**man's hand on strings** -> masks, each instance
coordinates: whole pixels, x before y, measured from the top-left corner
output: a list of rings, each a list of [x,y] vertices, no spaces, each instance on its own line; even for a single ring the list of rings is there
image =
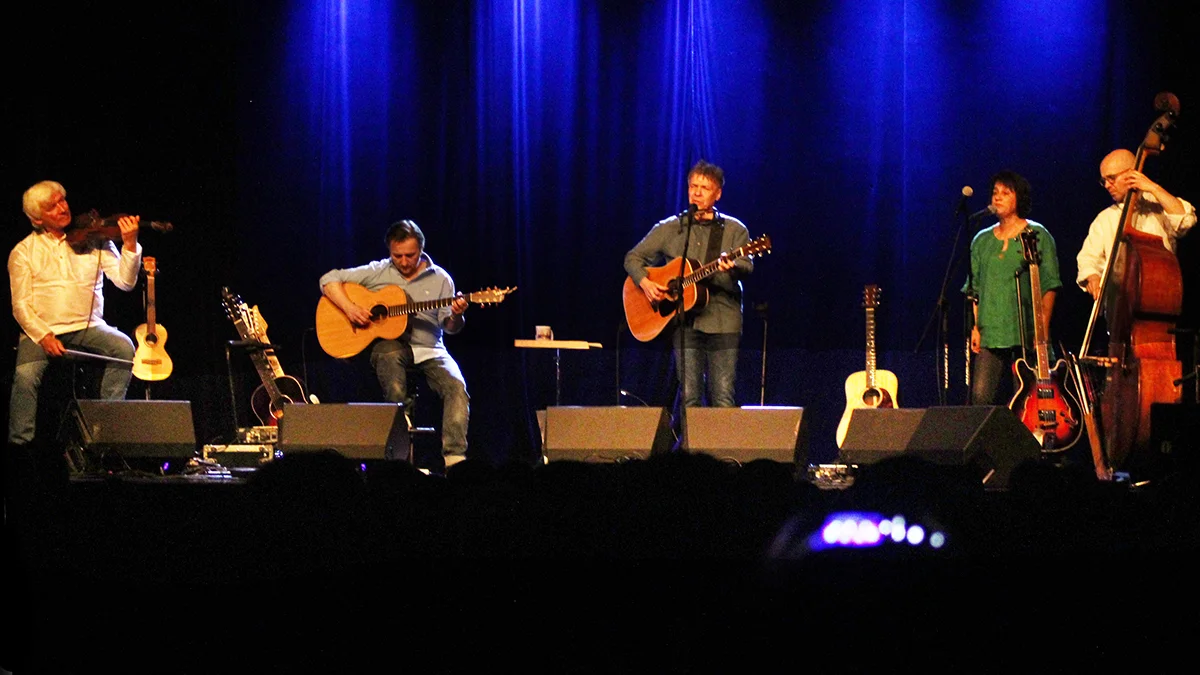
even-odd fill
[[[668,289],[667,287],[652,280],[648,277],[644,277],[638,285],[643,291],[647,298],[652,303],[659,302],[666,298]]]

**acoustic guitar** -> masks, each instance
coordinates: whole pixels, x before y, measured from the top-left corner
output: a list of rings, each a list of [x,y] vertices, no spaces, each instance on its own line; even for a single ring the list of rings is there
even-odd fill
[[[853,410],[861,408],[898,408],[898,377],[890,371],[876,369],[875,312],[880,302],[881,289],[876,285],[867,285],[864,290],[863,303],[866,315],[866,364],[864,370],[852,374],[846,379],[845,386],[846,406],[836,433],[836,441],[839,448],[843,445]]]
[[[662,266],[645,268],[649,279],[668,288],[665,299],[652,303],[637,283],[630,277],[625,280],[623,291],[623,304],[627,322],[634,337],[640,341],[647,342],[657,337],[670,322],[682,304],[684,312],[697,312],[704,308],[708,301],[708,288],[697,283],[719,271],[719,258],[701,266],[697,261],[679,256]],[[769,236],[763,235],[723,256],[730,261],[743,257],[750,258],[771,252],[771,241]]]
[[[233,322],[241,339],[248,343],[250,357],[262,382],[251,395],[251,408],[263,425],[275,426],[283,416],[286,405],[307,403],[307,398],[301,383],[297,378],[285,374],[276,356],[266,333],[267,325],[257,306],[249,307],[242,299],[227,288],[222,288],[223,305],[227,315]]]
[[[1037,233],[1027,226],[1020,234],[1030,278],[1036,364],[1030,365],[1025,358],[1018,359],[1012,366],[1019,385],[1009,406],[1032,433],[1044,452],[1062,452],[1072,447],[1080,438],[1082,429],[1080,425],[1080,405],[1071,392],[1079,388],[1074,381],[1074,373],[1065,360],[1060,359],[1050,367],[1048,341],[1042,319],[1042,295],[1039,270],[1040,258]],[[1059,383],[1066,383],[1070,386],[1066,389]]]
[[[322,296],[316,308],[315,328],[319,344],[326,353],[335,358],[348,358],[361,352],[376,339],[396,339],[405,332],[409,315],[451,306],[458,296],[454,296],[426,301],[412,302],[403,288],[391,284],[373,292],[358,284],[346,282],[341,286],[348,297],[358,305],[368,309],[371,315],[371,323],[365,327],[355,326],[340,308],[326,297]],[[509,294],[515,291],[516,287],[502,289],[496,288],[482,290],[462,296],[471,303],[482,305],[499,304]]]
[[[173,369],[173,363],[165,349],[168,334],[166,328],[156,322],[155,280],[157,268],[155,257],[143,257],[143,265],[146,275],[146,322],[135,328],[135,336],[137,344],[132,371],[133,376],[144,381],[160,381],[169,377]]]

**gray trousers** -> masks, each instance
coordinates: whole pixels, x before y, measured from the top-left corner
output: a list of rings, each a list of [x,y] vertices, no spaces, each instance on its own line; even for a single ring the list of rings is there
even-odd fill
[[[41,346],[22,333],[19,340],[10,402],[8,440],[9,444],[29,444],[35,438],[39,390],[50,359]],[[132,340],[117,329],[104,325],[56,336],[68,348],[131,361],[135,352]],[[106,363],[99,393],[102,399],[124,399],[131,378],[131,366],[113,363]]]

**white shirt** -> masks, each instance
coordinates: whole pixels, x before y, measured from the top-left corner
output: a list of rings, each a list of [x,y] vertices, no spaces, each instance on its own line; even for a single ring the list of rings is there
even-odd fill
[[[1078,275],[1077,284],[1086,290],[1086,279],[1092,275],[1102,276],[1120,222],[1123,205],[1115,203],[1099,213],[1089,227],[1089,232],[1077,257]],[[1133,225],[1136,230],[1161,237],[1165,247],[1173,253],[1176,249],[1176,240],[1187,232],[1197,221],[1196,208],[1185,200],[1180,200],[1184,206],[1184,214],[1167,214],[1151,193],[1143,192],[1138,200],[1141,207],[1133,220]]]
[[[59,335],[83,329],[91,325],[106,325],[103,319],[104,301],[102,290],[105,275],[119,288],[126,291],[132,290],[137,282],[143,248],[138,243],[136,252],[118,251],[111,241],[106,246],[86,254],[77,254],[67,243],[65,237],[59,239],[50,233],[34,231],[13,248],[8,259],[13,315],[26,335],[36,343],[51,334]]]

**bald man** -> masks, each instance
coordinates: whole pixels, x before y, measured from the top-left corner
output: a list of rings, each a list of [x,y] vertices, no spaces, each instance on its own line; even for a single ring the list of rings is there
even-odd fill
[[[1142,191],[1138,201],[1138,211],[1132,222],[1136,230],[1161,237],[1164,246],[1174,254],[1177,242],[1197,221],[1195,207],[1187,201],[1176,197],[1135,169],[1136,159],[1133,153],[1125,149],[1117,149],[1105,156],[1100,165],[1100,183],[1110,194],[1114,203],[1098,214],[1090,226],[1089,232],[1077,257],[1077,284],[1097,299],[1100,292],[1100,282],[1121,218],[1124,201],[1131,188]]]

